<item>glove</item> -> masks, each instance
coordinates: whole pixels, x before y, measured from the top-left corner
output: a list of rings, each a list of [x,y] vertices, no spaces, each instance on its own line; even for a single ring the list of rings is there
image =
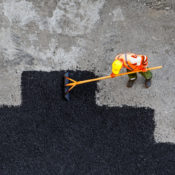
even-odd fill
[[[143,68],[142,71],[143,72],[147,72],[147,68]]]
[[[111,72],[111,77],[114,78],[116,74],[112,73]]]

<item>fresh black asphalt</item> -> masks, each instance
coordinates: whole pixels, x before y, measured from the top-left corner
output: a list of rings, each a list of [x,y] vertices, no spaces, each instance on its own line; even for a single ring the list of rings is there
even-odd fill
[[[155,143],[154,136],[155,123],[154,120],[154,110],[149,108],[117,107],[97,106],[95,102],[95,91],[98,89],[96,83],[92,83],[75,87],[71,93],[71,101],[68,102],[63,99],[63,76],[64,72],[44,72],[30,71],[28,72],[23,72],[21,85],[22,87],[22,104],[18,107],[12,107],[2,106],[0,109],[0,175],[95,175],[175,175],[175,145],[168,143]],[[93,73],[77,71],[70,74],[73,79],[80,80],[95,77]]]

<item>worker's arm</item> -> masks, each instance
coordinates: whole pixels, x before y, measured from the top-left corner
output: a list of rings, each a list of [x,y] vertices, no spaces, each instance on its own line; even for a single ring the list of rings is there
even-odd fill
[[[113,78],[121,72],[119,71],[123,68],[122,67],[115,73],[112,72],[111,75],[112,79]]]
[[[114,78],[116,74],[117,75],[118,74],[111,73],[111,77]]]
[[[142,72],[147,72],[148,60],[146,56],[144,56],[144,58],[142,66]]]
[[[147,68],[146,67],[142,69],[142,72],[147,72]]]
[[[143,72],[147,72],[148,61],[144,66],[143,64],[142,71]]]

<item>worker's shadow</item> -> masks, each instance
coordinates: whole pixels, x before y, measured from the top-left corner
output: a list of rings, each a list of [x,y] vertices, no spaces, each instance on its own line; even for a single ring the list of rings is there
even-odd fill
[[[0,175],[11,174],[16,174],[20,175],[29,174],[56,175],[63,174],[73,174],[77,175],[82,174],[95,174],[134,175],[164,175],[175,174],[175,145],[168,143],[155,143],[153,134],[155,126],[154,119],[154,110],[146,108],[135,108],[126,106],[121,108],[117,107],[109,108],[105,106],[100,107],[96,105],[95,100],[96,83],[81,85],[75,88],[72,92],[70,102],[65,101],[62,94],[63,90],[62,79],[64,72],[24,72],[22,75],[22,103],[20,107],[10,107],[4,106],[0,108]],[[78,80],[95,77],[92,73],[87,72],[77,72],[72,74],[72,78]]]

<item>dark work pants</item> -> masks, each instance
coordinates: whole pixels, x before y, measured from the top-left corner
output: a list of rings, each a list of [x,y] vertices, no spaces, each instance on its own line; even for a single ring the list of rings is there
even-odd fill
[[[152,78],[152,75],[151,71],[148,70],[147,72],[138,72],[147,80],[148,80]],[[137,79],[137,73],[132,73],[134,74],[128,74],[130,80],[134,80]],[[131,71],[127,69],[127,72],[131,72]]]

